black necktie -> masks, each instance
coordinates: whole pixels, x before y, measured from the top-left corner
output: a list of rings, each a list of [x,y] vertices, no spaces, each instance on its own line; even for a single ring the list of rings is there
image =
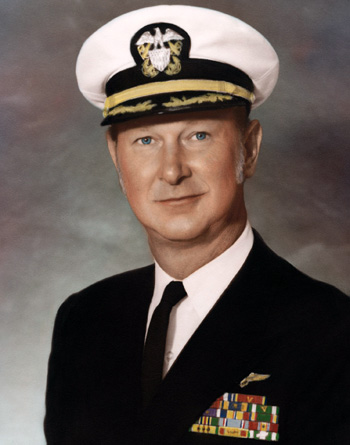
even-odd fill
[[[156,308],[153,314],[149,327],[144,349],[142,369],[143,406],[145,407],[149,404],[162,380],[163,365],[169,317],[173,306],[177,304],[180,300],[186,296],[186,292],[181,281],[172,281],[167,286],[164,291],[161,302]]]

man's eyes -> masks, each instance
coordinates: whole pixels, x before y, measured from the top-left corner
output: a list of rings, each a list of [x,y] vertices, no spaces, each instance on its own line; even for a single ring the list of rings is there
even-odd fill
[[[138,139],[137,142],[142,145],[147,145],[151,144],[152,140],[152,137],[146,136],[148,137],[143,137]]]
[[[209,135],[205,132],[197,132],[192,138],[193,140],[193,138],[199,141],[205,140],[208,136]]]
[[[204,131],[198,131],[200,132],[193,133],[190,139],[196,141],[203,141],[207,139],[208,139],[208,133]],[[143,146],[149,145],[154,143],[154,139],[150,136],[147,136],[139,138],[135,141],[140,145],[145,145]]]

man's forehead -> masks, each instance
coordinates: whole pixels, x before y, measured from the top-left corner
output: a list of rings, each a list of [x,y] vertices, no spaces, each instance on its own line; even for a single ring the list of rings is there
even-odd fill
[[[189,125],[195,125],[200,123],[209,125],[211,123],[230,122],[239,124],[247,119],[247,114],[245,108],[237,106],[225,109],[213,110],[198,110],[179,113],[156,115],[150,115],[127,121],[115,123],[111,125],[114,131],[143,130],[159,127],[168,126],[171,124],[178,124],[181,126],[185,127]]]

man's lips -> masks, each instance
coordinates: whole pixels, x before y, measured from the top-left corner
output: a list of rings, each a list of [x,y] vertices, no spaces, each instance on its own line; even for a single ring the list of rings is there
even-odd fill
[[[180,203],[178,204],[189,202],[199,198],[205,194],[203,193],[199,193],[201,194],[196,194],[186,195],[178,197],[169,197],[155,200],[155,202],[163,204],[175,204]]]

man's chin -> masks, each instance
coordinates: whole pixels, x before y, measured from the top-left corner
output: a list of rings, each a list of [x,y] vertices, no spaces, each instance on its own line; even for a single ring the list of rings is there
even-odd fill
[[[192,243],[195,244],[199,239],[203,238],[205,230],[200,230],[197,224],[174,224],[174,221],[172,221],[167,225],[159,229],[155,230],[147,230],[148,235],[151,241],[163,244],[165,243],[184,244]]]

